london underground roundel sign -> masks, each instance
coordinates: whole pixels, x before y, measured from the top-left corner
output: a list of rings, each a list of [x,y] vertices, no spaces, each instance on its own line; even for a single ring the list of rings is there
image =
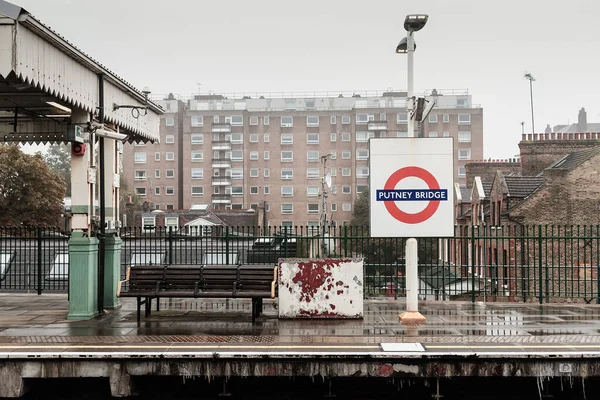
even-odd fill
[[[370,143],[371,183],[371,236],[380,237],[394,237],[453,236],[454,222],[452,200],[453,172],[452,141],[441,138],[395,138],[393,139],[371,139]]]

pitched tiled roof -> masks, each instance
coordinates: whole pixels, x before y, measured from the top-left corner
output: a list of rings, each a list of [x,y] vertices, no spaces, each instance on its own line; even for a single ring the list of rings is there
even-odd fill
[[[483,190],[484,188],[484,193],[486,198],[489,198],[492,186],[492,183],[484,182],[482,182]]]
[[[567,155],[561,159],[550,166],[549,168],[556,169],[562,169],[571,171],[580,165],[584,162],[596,155],[600,153],[600,147],[593,147],[579,152],[571,153]]]
[[[543,183],[544,178],[540,176],[506,176],[504,177],[508,191],[508,196],[514,198],[524,198],[528,196],[538,189]]]
[[[461,197],[463,202],[471,202],[471,195],[472,189],[470,188],[465,188],[461,187],[460,189]]]

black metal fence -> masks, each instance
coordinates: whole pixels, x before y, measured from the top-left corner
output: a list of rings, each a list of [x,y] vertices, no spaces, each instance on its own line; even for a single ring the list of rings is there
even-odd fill
[[[420,295],[421,299],[488,301],[551,302],[575,301],[582,302],[598,301],[600,270],[600,228],[596,226],[517,226],[496,227],[482,226],[457,226],[453,238],[419,238],[419,263]],[[405,291],[404,238],[370,238],[368,228],[344,226],[324,230],[310,227],[277,228],[239,227],[204,228],[197,231],[179,231],[158,227],[152,229],[136,228],[122,229],[119,234],[123,240],[121,263],[123,277],[127,267],[138,264],[158,263],[177,264],[253,264],[276,263],[279,258],[336,257],[359,257],[364,259],[364,297],[402,297]],[[68,237],[57,231],[39,228],[0,228],[0,290],[37,292],[50,291],[68,291]]]

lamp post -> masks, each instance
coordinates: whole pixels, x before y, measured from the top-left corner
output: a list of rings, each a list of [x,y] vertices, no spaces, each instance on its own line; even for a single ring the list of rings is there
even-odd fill
[[[532,129],[532,133],[535,133],[534,116],[533,94],[532,89],[532,82],[536,80],[531,73],[525,73],[524,77],[529,80],[530,88],[530,97],[531,109]]]
[[[414,57],[414,51],[416,47],[414,37],[414,33],[422,29],[428,21],[428,15],[422,14],[412,14],[405,17],[404,27],[407,32],[407,36],[401,40],[396,49],[396,53],[407,54],[407,119],[408,137],[414,138],[414,129],[416,116],[415,109],[415,103],[413,83]],[[418,270],[418,241],[414,238],[409,238],[406,243],[405,255],[406,267],[406,312],[400,315],[400,320],[405,323],[423,323],[427,319],[418,311],[418,293],[419,289]]]

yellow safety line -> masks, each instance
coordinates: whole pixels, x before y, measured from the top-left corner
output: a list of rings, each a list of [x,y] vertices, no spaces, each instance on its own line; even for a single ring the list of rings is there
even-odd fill
[[[163,346],[157,345],[117,345],[113,346],[101,345],[17,345],[0,345],[0,351],[3,349],[89,349],[121,349],[125,350],[132,349],[186,349],[271,349],[350,349],[379,349],[379,345],[366,345],[362,346],[358,345],[341,346],[331,345],[304,345],[300,346],[296,345],[254,345],[256,346],[248,345],[179,345],[167,344]]]
[[[572,345],[568,344],[560,345],[521,345],[517,344],[513,345],[475,345],[471,346],[467,345],[431,345],[423,344],[428,349],[525,349],[529,348],[534,349],[553,349],[576,348],[596,348],[600,349],[600,345]]]

